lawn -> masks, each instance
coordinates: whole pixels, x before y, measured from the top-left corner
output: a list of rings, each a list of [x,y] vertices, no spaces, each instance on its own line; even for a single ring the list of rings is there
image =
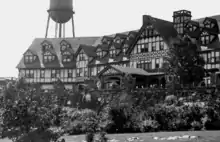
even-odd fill
[[[193,142],[220,142],[220,131],[192,131],[194,132],[189,131],[187,132],[167,132],[149,133],[131,134],[114,134],[106,136],[112,141],[110,142],[126,142],[124,141],[131,142],[156,142],[160,141],[167,142],[173,141],[178,142],[178,141]],[[188,140],[190,139],[172,140],[155,140],[157,136],[159,138],[163,137],[178,136],[184,136],[182,135],[196,136],[196,138],[194,139]],[[79,136],[68,136],[64,138],[66,138],[66,142],[82,142],[85,138],[84,134]],[[135,140],[130,139],[133,137]]]
[[[189,131],[187,132],[168,132],[150,133],[131,134],[117,134],[107,135],[107,137],[111,140],[108,142],[172,142],[170,141],[177,142],[216,142],[220,142],[220,131],[192,131],[194,132]],[[83,135],[80,135],[76,136],[65,136],[65,138],[66,142],[82,142],[85,140],[85,136]],[[184,139],[168,140],[159,140],[161,138],[166,138],[176,136],[184,136],[182,135],[188,136],[186,135],[192,136],[196,136],[190,140],[186,138],[187,139],[182,138]],[[0,142],[11,142],[10,140],[4,139],[5,140],[0,140]],[[157,137],[158,140],[156,140]],[[133,141],[132,139],[133,137]]]

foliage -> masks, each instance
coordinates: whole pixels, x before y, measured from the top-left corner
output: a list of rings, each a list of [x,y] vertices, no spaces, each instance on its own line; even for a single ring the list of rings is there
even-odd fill
[[[180,79],[181,84],[187,85],[197,84],[202,81],[205,74],[204,65],[205,63],[203,59],[200,55],[198,51],[198,48],[196,44],[192,42],[190,38],[188,37],[186,37],[182,39],[178,39],[179,41],[175,43],[172,44],[174,45],[170,48],[167,60],[169,64],[169,65],[167,68],[167,73],[170,74],[171,74],[181,78]]]
[[[47,137],[48,141],[53,140],[51,141],[56,141],[62,134],[61,130],[57,132],[58,129],[53,129],[59,127],[59,117],[62,113],[60,106],[56,104],[56,103],[51,95],[46,96],[39,91],[40,88],[37,88],[37,85],[29,85],[23,84],[23,80],[20,80],[15,86],[11,85],[6,88],[4,96],[3,107],[1,108],[2,112],[1,118],[1,126],[3,130],[2,137],[7,137],[13,140],[19,140],[28,138],[32,137],[29,135],[35,135],[35,134]],[[9,96],[15,96],[13,97],[7,97]]]

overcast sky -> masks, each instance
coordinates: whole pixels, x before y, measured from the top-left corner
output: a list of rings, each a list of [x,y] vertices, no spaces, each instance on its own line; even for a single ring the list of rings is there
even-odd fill
[[[193,19],[208,16],[220,14],[219,0],[73,0],[75,13],[75,32],[76,36],[97,36],[138,29],[141,27],[142,21],[142,15],[146,14],[163,19],[172,21],[172,17],[173,11],[184,9],[189,10],[192,12]],[[45,33],[47,17],[48,15],[46,11],[49,7],[49,0],[4,0],[0,6],[0,36],[1,42],[0,63],[1,67],[0,72],[0,77],[8,77],[10,76],[17,77],[18,73],[16,67],[25,50],[29,47],[34,38],[39,37],[44,37]],[[54,33],[54,25],[52,24],[50,28],[50,37],[53,37]],[[71,36],[71,30],[68,24],[67,31],[68,29],[67,35]]]

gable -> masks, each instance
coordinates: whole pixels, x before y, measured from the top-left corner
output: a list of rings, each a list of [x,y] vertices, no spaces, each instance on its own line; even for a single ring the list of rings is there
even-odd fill
[[[109,75],[120,74],[121,72],[110,66],[107,67],[101,71],[98,75],[98,76],[105,75]]]
[[[46,51],[45,53],[44,51],[44,55],[49,55],[47,56],[53,55],[50,51]]]
[[[68,51],[65,51],[61,54],[64,55],[70,55],[72,54]]]
[[[173,26],[174,25],[170,22],[155,18],[153,18],[147,15],[143,15],[146,20],[146,22],[144,22],[136,37],[134,41],[128,50],[127,53],[135,52],[135,47],[137,44],[142,44],[141,46],[137,48],[145,48],[145,46],[148,46],[153,49],[156,46],[158,47],[159,45],[155,45],[155,40],[162,41],[163,41],[164,47],[164,48],[168,48],[168,45],[170,45],[173,39],[177,38],[178,33],[177,32]],[[144,43],[145,42],[152,42],[148,45],[143,44],[142,43]],[[154,42],[151,41],[154,40]],[[147,40],[149,41],[144,41]],[[153,48],[152,46],[153,43]],[[155,39],[156,38],[158,39]]]
[[[114,44],[108,49],[111,50],[115,50],[115,48]]]
[[[102,73],[102,75],[108,75],[120,73],[120,72],[112,68],[109,68],[109,69]]]
[[[135,53],[134,54],[138,53],[138,50],[143,50],[141,49],[149,48],[149,51],[146,52],[149,52],[153,50],[151,49],[155,47],[153,46],[159,46],[157,45],[158,43],[156,42],[162,42],[163,40],[163,39],[155,29],[151,26],[146,26],[139,34],[139,35],[133,46],[133,50],[132,48],[131,53]],[[142,51],[145,52],[147,51]]]
[[[26,56],[33,56],[33,53],[30,51],[28,51],[23,54]]]
[[[102,52],[102,49],[101,48],[97,48],[96,52]]]
[[[70,45],[69,42],[65,41],[67,40],[62,40],[60,43],[60,45]]]

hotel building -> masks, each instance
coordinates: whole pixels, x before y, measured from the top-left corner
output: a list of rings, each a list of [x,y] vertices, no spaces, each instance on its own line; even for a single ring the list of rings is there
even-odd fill
[[[142,87],[148,87],[153,84],[162,85],[166,84],[165,73],[163,67],[166,62],[165,58],[171,44],[169,39],[174,38],[178,36],[182,37],[187,34],[198,43],[201,48],[200,51],[206,62],[205,69],[211,69],[215,68],[219,69],[220,65],[220,53],[219,34],[220,16],[207,17],[195,20],[192,20],[191,12],[186,10],[182,10],[173,12],[173,21],[168,21],[147,15],[143,15],[143,24],[136,30],[122,33],[118,33],[111,35],[105,35],[101,37],[76,37],[66,38],[61,36],[54,38],[36,38],[24,54],[17,66],[19,73],[19,77],[25,76],[27,83],[40,83],[44,89],[51,89],[53,82],[59,78],[65,85],[66,89],[71,89],[74,84],[82,83],[86,80],[97,78],[102,82],[102,88],[108,88],[111,83],[115,82],[120,85],[122,78],[125,73],[130,74],[136,79],[137,86]],[[207,80],[207,83],[210,83],[210,76]]]

